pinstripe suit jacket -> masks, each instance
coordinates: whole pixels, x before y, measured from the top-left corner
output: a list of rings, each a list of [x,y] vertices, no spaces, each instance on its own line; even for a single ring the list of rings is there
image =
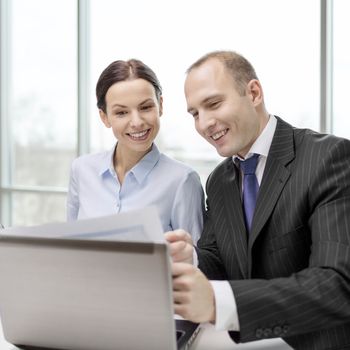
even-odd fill
[[[207,206],[205,227],[197,248],[200,269],[211,279],[224,279],[229,281],[235,297],[240,325],[240,333],[230,332],[231,337],[236,341],[246,342],[264,338],[281,337],[295,349],[350,349],[350,141],[304,129],[296,129],[279,118],[267,160],[258,196],[251,232],[247,238],[243,216],[238,172],[231,158],[226,159],[212,172],[207,182]]]

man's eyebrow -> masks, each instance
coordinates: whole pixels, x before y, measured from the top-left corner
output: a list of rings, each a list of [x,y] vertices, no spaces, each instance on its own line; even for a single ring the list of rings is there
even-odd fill
[[[223,94],[216,94],[209,96],[202,101],[201,100],[201,104],[205,104],[205,103],[209,102],[214,99],[221,98],[223,97]]]

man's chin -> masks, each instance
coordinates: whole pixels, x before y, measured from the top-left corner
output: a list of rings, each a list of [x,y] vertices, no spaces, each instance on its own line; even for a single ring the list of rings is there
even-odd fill
[[[217,153],[222,157],[231,157],[236,153],[233,153],[232,149],[229,149],[229,148],[222,145],[221,146],[216,144],[211,140],[206,139],[216,150]]]
[[[235,154],[233,153],[232,152],[232,151],[225,149],[216,148],[217,153],[221,156],[224,157],[231,157]]]

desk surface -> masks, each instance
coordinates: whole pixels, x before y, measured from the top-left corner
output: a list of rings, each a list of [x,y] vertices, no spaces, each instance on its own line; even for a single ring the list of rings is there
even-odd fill
[[[246,343],[244,344],[235,344],[230,338],[226,332],[218,332],[210,325],[204,325],[201,330],[194,342],[190,350],[231,350],[235,349],[252,350],[262,349],[275,350],[290,350],[291,348],[284,341],[279,338]],[[18,348],[7,342],[4,339],[2,331],[1,322],[0,325],[0,350],[14,350],[18,349]]]

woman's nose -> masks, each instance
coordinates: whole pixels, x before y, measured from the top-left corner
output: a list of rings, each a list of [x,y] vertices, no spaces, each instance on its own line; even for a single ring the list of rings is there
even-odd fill
[[[131,114],[131,118],[130,123],[132,127],[139,127],[143,125],[143,120],[139,112],[137,111],[136,111]]]

